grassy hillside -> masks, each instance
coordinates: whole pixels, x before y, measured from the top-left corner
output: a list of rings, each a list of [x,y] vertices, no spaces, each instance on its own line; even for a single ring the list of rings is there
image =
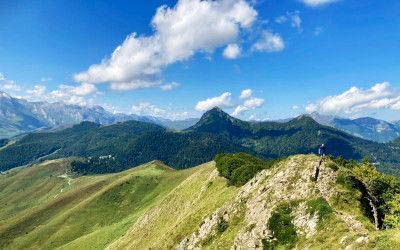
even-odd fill
[[[170,249],[179,246],[182,250],[197,247],[208,249],[229,249],[233,246],[248,248],[276,247],[320,249],[324,247],[330,249],[349,248],[366,249],[395,249],[400,247],[400,233],[397,229],[376,231],[369,215],[365,213],[362,203],[362,192],[338,178],[348,170],[329,161],[322,165],[318,181],[312,180],[318,158],[311,155],[298,155],[281,161],[270,168],[263,170],[241,187],[228,186],[226,180],[219,176],[213,162],[184,170],[174,170],[157,161],[115,174],[80,176],[72,174],[69,169],[70,159],[50,161],[30,167],[11,170],[5,175],[0,176],[0,249],[151,249]]]
[[[178,245],[180,249],[191,249],[195,248],[210,249],[230,249],[234,246],[240,249],[267,249],[271,248],[288,249],[292,247],[314,249],[339,249],[348,247],[352,249],[397,249],[400,245],[398,230],[376,231],[374,225],[365,213],[361,204],[362,196],[361,192],[353,188],[342,184],[337,178],[341,171],[347,171],[341,168],[333,170],[328,164],[334,163],[328,162],[322,166],[318,182],[312,180],[318,158],[314,156],[303,156],[293,156],[278,163],[272,169],[264,170],[240,189],[233,190],[235,194],[224,192],[225,195],[212,195],[222,187],[214,187],[214,181],[209,179],[199,195],[191,195],[181,199],[182,192],[179,188],[173,191],[167,199],[171,201],[152,209],[128,230],[126,234],[109,246],[109,249],[169,249]],[[203,211],[204,205],[217,207],[208,211],[201,221],[197,211]],[[167,212],[174,208],[178,209],[176,213]],[[187,189],[184,181],[180,187]]]
[[[175,171],[158,162],[153,162],[118,174],[78,177],[71,176],[68,169],[68,159],[48,162],[32,167],[23,169],[16,169],[5,175],[0,176],[0,205],[0,248],[15,249],[35,248],[50,249],[61,246],[73,241],[78,242],[80,238],[93,239],[94,241],[85,241],[81,244],[89,244],[96,249],[100,249],[116,238],[120,237],[132,223],[149,208],[160,202],[169,192],[190,175],[199,170],[195,168],[184,171]]]

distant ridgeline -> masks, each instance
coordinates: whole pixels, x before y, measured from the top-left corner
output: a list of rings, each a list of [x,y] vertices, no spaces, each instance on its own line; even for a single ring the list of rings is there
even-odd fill
[[[117,172],[156,159],[176,168],[188,168],[213,159],[216,154],[223,152],[247,152],[266,159],[272,159],[297,154],[316,152],[319,144],[323,143],[327,145],[329,154],[357,160],[367,157],[377,164],[378,168],[385,172],[400,175],[400,148],[391,144],[376,143],[358,138],[330,127],[321,125],[308,116],[301,116],[286,123],[270,122],[245,122],[230,116],[218,108],[214,108],[204,114],[197,124],[181,132],[170,131],[158,125],[136,121],[130,121],[107,126],[102,126],[89,122],[84,122],[71,128],[51,133],[31,133],[15,143],[0,150],[0,170],[4,170],[46,159],[51,159],[74,156],[79,157],[73,166],[75,171],[83,173],[96,173]]]

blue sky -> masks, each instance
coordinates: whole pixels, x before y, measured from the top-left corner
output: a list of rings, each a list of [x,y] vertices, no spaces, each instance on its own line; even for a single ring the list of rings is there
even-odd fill
[[[330,0],[271,0],[267,1],[221,0],[215,2],[194,0],[163,1],[0,1],[0,88],[10,94],[32,100],[61,101],[72,104],[89,105],[99,104],[110,110],[162,116],[176,119],[197,116],[214,105],[222,106],[227,112],[244,119],[278,119],[313,111],[350,117],[367,115],[390,120],[400,120],[400,2],[393,0],[382,1]],[[168,7],[157,10],[162,4]],[[119,51],[112,54],[120,46]]]

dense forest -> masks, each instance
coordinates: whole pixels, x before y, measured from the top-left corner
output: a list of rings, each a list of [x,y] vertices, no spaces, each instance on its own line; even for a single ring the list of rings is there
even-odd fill
[[[273,122],[246,122],[232,117],[227,114],[218,108],[214,109],[204,114],[201,120],[186,131],[205,132],[217,134],[222,134],[232,142],[250,149],[259,156],[261,156],[266,159],[273,159],[301,153],[317,153],[319,145],[323,143],[327,146],[327,153],[335,157],[342,157],[359,161],[366,157],[372,160],[380,170],[389,173],[400,175],[400,149],[393,147],[389,144],[373,142],[353,136],[334,128],[321,125],[308,116],[301,116],[289,121],[285,123]]]
[[[75,170],[82,173],[98,173],[117,172],[153,160],[160,160],[175,168],[188,168],[211,160],[219,153],[246,152],[268,160],[295,154],[317,152],[318,144],[325,143],[328,149],[328,154],[335,156],[342,156],[347,159],[360,160],[366,156],[370,158],[380,169],[389,173],[400,174],[397,168],[400,164],[400,150],[388,144],[377,143],[361,139],[332,128],[320,125],[311,118],[304,116],[292,120],[286,123],[268,122],[245,122],[232,117],[217,108],[205,113],[198,123],[183,132],[170,131],[160,126],[148,123],[136,121],[130,121],[107,126],[102,126],[89,122],[84,122],[71,128],[60,131],[48,133],[32,133],[0,151],[0,171],[46,159],[52,159],[64,157],[81,157],[74,166]],[[108,156],[114,160],[110,161],[101,160]]]

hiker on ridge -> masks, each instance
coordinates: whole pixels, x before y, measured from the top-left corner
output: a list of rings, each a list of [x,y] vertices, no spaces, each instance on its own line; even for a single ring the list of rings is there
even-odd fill
[[[325,144],[321,144],[321,146],[319,148],[318,153],[321,158],[324,158],[326,153],[326,148]]]
[[[326,152],[326,148],[325,144],[321,144],[318,150],[318,153],[320,157],[320,159],[317,166],[316,167],[314,177],[313,176],[314,181],[317,181],[318,179],[319,174],[320,170],[320,168],[324,160]]]

